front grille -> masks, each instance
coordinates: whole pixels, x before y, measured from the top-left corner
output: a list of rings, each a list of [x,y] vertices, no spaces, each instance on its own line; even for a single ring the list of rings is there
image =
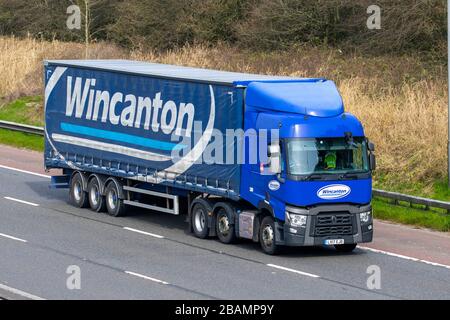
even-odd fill
[[[333,236],[344,235],[353,235],[353,220],[351,214],[344,212],[340,213],[323,213],[316,216],[313,231],[314,236],[319,237]]]
[[[317,226],[335,226],[346,225],[350,225],[352,224],[351,217],[349,214],[338,214],[334,215],[319,215],[317,218]]]
[[[323,236],[342,235],[352,235],[352,227],[351,225],[349,226],[341,226],[321,227],[316,227],[316,236]]]

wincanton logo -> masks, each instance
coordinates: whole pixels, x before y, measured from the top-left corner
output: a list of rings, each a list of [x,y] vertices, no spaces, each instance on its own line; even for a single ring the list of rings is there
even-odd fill
[[[129,127],[139,128],[156,132],[160,130],[163,134],[190,137],[194,121],[195,108],[193,103],[180,102],[178,106],[173,100],[164,100],[161,92],[155,92],[147,96],[138,96],[125,92],[111,92],[104,90],[96,90],[95,86],[99,85],[98,79],[78,77],[64,76],[68,67],[57,67],[54,71],[47,70],[47,83],[45,89],[45,98],[44,109],[48,109],[48,102],[56,86],[63,81],[67,81],[67,95],[64,116],[96,121]],[[60,122],[61,131],[53,131],[46,126],[45,131],[46,139],[55,154],[75,169],[78,168],[70,161],[66,161],[63,154],[59,152],[55,142],[93,149],[105,151],[150,161],[164,162],[173,160],[167,152],[184,146],[179,144],[131,135],[123,132],[117,132],[71,123]],[[185,172],[199,159],[211,139],[215,121],[216,107],[213,87],[209,85],[210,104],[209,109],[209,115],[206,119],[206,126],[198,139],[194,139],[197,143],[166,169],[174,177]],[[152,149],[164,151],[160,152],[149,151],[128,146],[130,139]],[[103,137],[107,134],[107,140],[117,141],[115,143],[100,141],[95,137]],[[76,132],[78,136],[69,135]],[[80,134],[87,137],[79,137]],[[119,144],[124,141],[125,145]]]
[[[275,191],[279,190],[281,185],[280,184],[278,181],[273,180],[269,182],[268,186],[271,191]]]
[[[318,190],[317,195],[320,198],[326,200],[332,200],[339,199],[343,198],[347,196],[351,193],[351,188],[345,185],[341,185],[335,184],[337,185],[329,185],[322,188]]]
[[[175,102],[171,100],[163,101],[160,92],[155,93],[153,97],[136,96],[130,93],[116,92],[110,92],[107,90],[96,90],[97,79],[93,78],[84,79],[80,77],[67,76],[67,85],[66,116],[71,117],[80,118],[84,117],[86,120],[108,122],[114,125],[121,125],[125,127],[133,127],[139,129],[142,125],[145,130],[151,130],[157,133],[160,129],[164,134],[170,135],[175,129],[175,135],[179,136],[184,135],[190,138],[193,125],[195,110],[194,104],[190,103],[181,102],[178,107]],[[187,125],[183,128],[184,121]],[[123,110],[117,113],[117,109]]]

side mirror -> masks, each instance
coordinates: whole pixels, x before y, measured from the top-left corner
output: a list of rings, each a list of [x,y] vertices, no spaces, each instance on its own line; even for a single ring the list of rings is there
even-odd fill
[[[375,155],[371,152],[369,155],[369,160],[370,170],[373,171],[376,169],[376,159]]]
[[[270,171],[274,174],[280,174],[281,172],[281,158],[280,145],[278,144],[274,144],[269,146],[269,155],[270,167]]]
[[[374,143],[367,140],[367,144],[369,153],[369,166],[371,171],[374,171],[376,168],[376,158],[374,154],[375,150],[375,145]]]

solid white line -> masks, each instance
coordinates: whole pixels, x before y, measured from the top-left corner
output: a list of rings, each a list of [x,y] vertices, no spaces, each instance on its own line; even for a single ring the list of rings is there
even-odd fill
[[[34,203],[18,199],[10,197],[4,197],[5,199],[17,202],[24,204],[26,204],[32,206],[37,207],[40,205],[35,203]]]
[[[295,273],[306,276],[314,278],[320,278],[320,276],[314,274],[303,272],[298,270],[292,269],[277,265],[271,264],[267,264],[267,266],[290,272]]]
[[[14,171],[28,174],[41,177],[50,179],[51,177],[52,176],[37,173],[20,169],[15,168],[2,165],[0,165],[0,169],[1,168]]]
[[[370,251],[376,253],[382,254],[399,258],[412,261],[419,262],[439,267],[444,267],[442,268],[450,269],[450,266],[430,261],[412,257],[394,253],[377,249],[366,247],[364,247],[360,246],[359,248],[363,250]]]
[[[4,285],[0,283],[0,289],[1,289],[14,294],[17,295],[19,295],[28,299],[35,300],[47,300],[45,299],[40,297],[14,288]]]
[[[168,282],[164,281],[154,278],[149,277],[144,275],[129,271],[125,271],[125,273],[131,275],[148,280],[158,283],[166,285],[170,284]]]
[[[165,237],[160,235],[150,233],[136,229],[131,228],[127,227],[123,227],[123,229],[134,232],[146,235],[160,239],[162,239]]]
[[[12,236],[6,234],[0,233],[0,236],[6,238],[13,240],[22,242],[26,243],[28,241],[23,239],[22,239]]]

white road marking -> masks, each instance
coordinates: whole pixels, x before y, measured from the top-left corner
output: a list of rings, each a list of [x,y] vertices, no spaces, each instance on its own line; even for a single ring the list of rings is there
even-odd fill
[[[0,283],[0,289],[14,294],[17,295],[24,297],[28,299],[35,300],[47,300],[45,299],[40,297],[14,288],[4,285]]]
[[[450,269],[450,266],[430,261],[412,257],[394,253],[377,249],[367,247],[359,246],[360,249],[373,252],[376,253],[387,255],[403,259],[418,262],[420,262],[431,265],[441,267],[448,269]]]
[[[308,273],[293,269],[284,267],[282,266],[271,264],[267,264],[267,266],[278,269],[294,273],[310,277],[315,278],[320,278],[320,276],[314,274]]]
[[[52,176],[37,173],[25,170],[15,168],[2,165],[0,165],[0,169],[1,168],[14,171],[28,174],[41,177],[50,179],[51,177]]]
[[[5,199],[13,201],[20,203],[25,204],[32,206],[37,207],[40,205],[35,203],[34,203],[18,199],[10,197],[4,197]]]
[[[6,234],[0,233],[0,237],[8,238],[9,239],[22,242],[27,243],[27,240],[22,239],[12,236]]]
[[[160,239],[162,239],[165,237],[163,236],[159,235],[151,233],[150,233],[136,229],[131,228],[127,227],[123,227],[123,229],[134,232],[139,233],[145,235],[146,235]]]
[[[154,278],[150,277],[137,273],[129,271],[125,271],[125,273],[131,275],[148,280],[158,283],[166,285],[170,284],[168,282],[164,281]]]

